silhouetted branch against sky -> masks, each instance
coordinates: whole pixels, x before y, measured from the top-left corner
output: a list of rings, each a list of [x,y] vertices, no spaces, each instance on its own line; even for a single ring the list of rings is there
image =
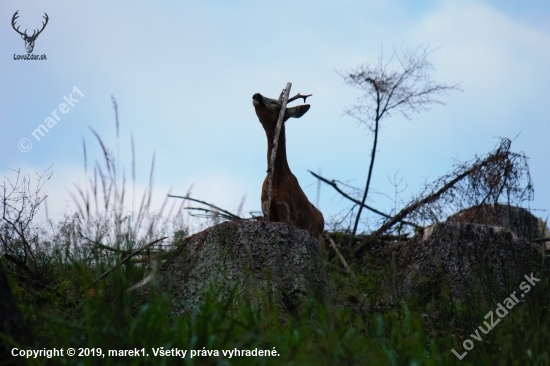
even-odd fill
[[[394,48],[393,53],[389,59],[385,60],[382,52],[377,62],[363,64],[345,73],[338,72],[347,84],[357,88],[364,92],[358,99],[358,103],[344,112],[355,118],[361,123],[365,123],[372,130],[372,122],[380,121],[383,117],[390,117],[393,112],[397,111],[407,118],[414,112],[428,111],[431,103],[446,104],[436,97],[442,93],[446,94],[452,90],[461,90],[458,84],[451,85],[439,84],[432,80],[430,73],[434,70],[433,65],[426,58],[438,48],[432,50],[429,46],[420,46],[413,50],[402,49],[400,53]]]

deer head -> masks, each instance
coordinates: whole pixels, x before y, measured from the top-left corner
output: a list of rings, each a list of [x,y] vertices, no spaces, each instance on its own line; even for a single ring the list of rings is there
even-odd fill
[[[22,38],[25,42],[25,46],[28,54],[32,53],[36,39],[38,36],[44,29],[47,24],[49,19],[47,14],[45,12],[45,22],[43,22],[42,29],[38,30],[34,30],[33,34],[31,36],[27,35],[27,30],[23,33],[19,31],[19,25],[16,29],[16,20],[19,16],[18,15],[18,11],[12,16],[12,26],[15,31],[20,34]]]
[[[265,97],[258,93],[254,94],[252,98],[256,113],[265,130],[269,134],[274,132],[279,115],[282,102],[283,91],[278,99],[273,99]],[[298,106],[285,109],[284,121],[285,121],[292,117],[295,118],[301,118],[309,109],[311,105],[305,104]],[[303,98],[305,103],[307,97],[312,95],[304,95],[298,94],[290,99],[289,97],[288,103],[300,98]]]

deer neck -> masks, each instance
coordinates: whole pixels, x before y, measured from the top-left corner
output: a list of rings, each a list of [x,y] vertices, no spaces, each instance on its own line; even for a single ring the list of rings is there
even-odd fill
[[[287,161],[286,148],[285,126],[283,122],[280,133],[278,141],[278,146],[274,164],[273,179],[273,183],[281,181],[281,179],[286,173],[290,173],[290,169]],[[267,161],[269,166],[272,152],[273,148],[273,144],[275,132],[273,131],[266,132],[268,143]]]

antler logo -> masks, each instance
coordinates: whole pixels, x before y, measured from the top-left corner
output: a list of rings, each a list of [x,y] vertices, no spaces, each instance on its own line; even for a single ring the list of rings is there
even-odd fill
[[[42,29],[38,30],[34,30],[33,34],[31,36],[27,35],[27,29],[23,34],[19,29],[19,25],[16,29],[16,20],[19,16],[18,15],[18,11],[16,11],[12,18],[12,26],[15,31],[20,34],[25,42],[25,46],[28,54],[32,53],[36,39],[38,36],[44,29],[47,24],[49,19],[47,14],[45,12],[45,22],[41,23],[43,24]]]

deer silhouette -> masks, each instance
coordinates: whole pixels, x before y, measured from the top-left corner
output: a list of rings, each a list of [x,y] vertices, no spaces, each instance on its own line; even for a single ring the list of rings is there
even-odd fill
[[[41,32],[43,31],[47,24],[49,19],[47,14],[45,12],[45,16],[42,17],[45,18],[45,22],[42,22],[43,25],[41,30],[35,30],[31,36],[27,35],[27,29],[23,34],[19,29],[19,25],[16,29],[16,20],[19,16],[18,15],[18,11],[16,11],[12,18],[12,26],[15,31],[20,34],[25,42],[25,46],[28,54],[32,53],[36,39]]]
[[[292,173],[287,162],[286,147],[285,122],[290,118],[300,118],[310,109],[310,105],[306,104],[286,109],[279,137],[278,147],[273,168],[272,194],[269,212],[267,212],[268,188],[268,177],[263,182],[261,199],[263,215],[271,221],[284,222],[308,231],[313,238],[318,239],[324,229],[324,219],[322,213],[310,203],[300,186],[297,179]],[[276,126],[282,103],[283,92],[278,99],[267,98],[256,92],[252,98],[255,111],[267,135],[268,148],[267,157],[269,167],[269,161],[273,147]],[[299,94],[288,100],[288,103],[300,98],[305,99],[311,95],[304,96]]]

